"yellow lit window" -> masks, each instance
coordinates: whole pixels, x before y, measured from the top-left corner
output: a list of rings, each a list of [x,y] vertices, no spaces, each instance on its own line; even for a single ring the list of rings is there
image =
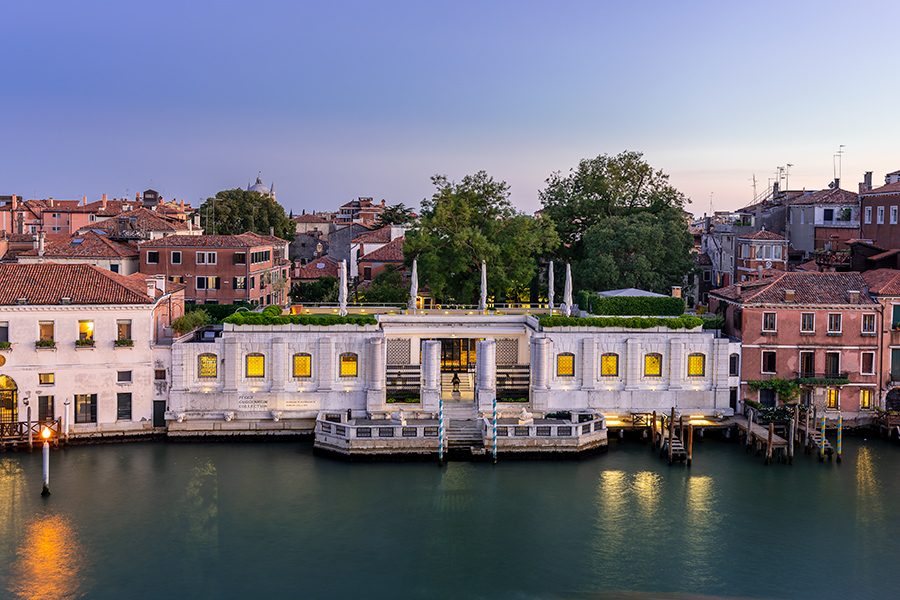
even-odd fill
[[[199,366],[199,377],[204,378],[217,378],[217,356],[214,354],[202,354],[198,356]]]
[[[613,353],[602,354],[601,361],[601,376],[610,377],[618,376],[618,354]]]
[[[293,357],[293,377],[311,377],[311,355],[307,354],[295,354]]]
[[[703,377],[705,374],[705,356],[699,353],[689,354],[688,361],[688,376],[693,377]]]
[[[562,353],[557,356],[557,375],[561,377],[574,377],[574,355],[570,353]]]
[[[49,385],[54,384],[54,373],[39,373],[39,384],[44,385]]]
[[[647,354],[645,357],[645,376],[650,377],[657,377],[661,376],[661,372],[662,358],[660,354]]]
[[[246,357],[246,377],[251,378],[260,378],[265,376],[265,357],[261,354],[248,354]]]
[[[340,355],[340,377],[357,377],[358,371],[358,358],[356,354],[350,353]]]
[[[827,403],[826,407],[832,409],[836,409],[838,405],[838,389],[827,389]]]
[[[860,409],[871,409],[872,390],[868,389],[860,389]]]
[[[54,321],[39,321],[40,333],[40,341],[54,341]]]
[[[79,321],[79,340],[93,340],[93,336],[94,326],[93,321],[87,320]]]

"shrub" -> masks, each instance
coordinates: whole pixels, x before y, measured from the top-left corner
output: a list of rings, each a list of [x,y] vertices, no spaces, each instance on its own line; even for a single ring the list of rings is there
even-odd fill
[[[35,347],[46,348],[53,348],[56,344],[54,340],[39,340],[35,342]]]
[[[78,339],[75,341],[75,345],[81,347],[92,347],[96,344],[95,343],[93,339]]]
[[[698,317],[684,316],[671,318],[651,317],[594,317],[588,318],[553,316],[545,316],[539,318],[540,325],[547,328],[552,327],[574,326],[581,327],[620,327],[636,329],[647,329],[660,326],[665,326],[671,329],[678,329],[682,328],[693,329],[702,325],[704,321]]]
[[[114,343],[118,347],[132,347],[133,345],[133,339],[129,339],[125,338],[127,339],[116,339]]]
[[[643,296],[620,296],[602,297],[594,293],[581,292],[578,296],[579,306],[583,309],[599,315],[638,316],[678,316],[683,314],[685,309],[685,302],[684,298]]]
[[[197,311],[205,311],[209,315],[210,323],[221,323],[222,320],[234,313],[241,308],[252,309],[252,305],[245,302],[240,302],[233,304],[227,304],[213,305],[207,304],[203,305],[193,304],[186,304],[185,309],[186,313]]]
[[[178,334],[185,334],[199,327],[207,325],[210,321],[210,317],[209,313],[202,309],[195,309],[176,319],[172,323],[172,327]]]
[[[337,315],[282,315],[274,316],[263,313],[257,313],[241,312],[235,313],[223,320],[224,323],[230,323],[236,325],[277,325],[292,324],[326,326],[347,324],[362,325],[373,325],[378,323],[374,316],[350,315],[344,317]]]

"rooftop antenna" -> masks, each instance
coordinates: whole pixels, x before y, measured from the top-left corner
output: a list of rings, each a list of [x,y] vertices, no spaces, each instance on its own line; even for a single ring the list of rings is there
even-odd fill
[[[846,145],[841,144],[838,151],[833,157],[834,178],[839,181],[841,177],[842,159],[843,149]],[[834,158],[838,158],[835,163]]]
[[[750,181],[752,181],[753,195],[753,200],[755,201],[757,197],[757,181],[754,173]]]
[[[713,192],[710,192],[710,201],[709,210],[710,216],[714,216],[713,207]]]
[[[786,164],[785,177],[785,191],[789,190],[789,172],[790,168],[795,165],[788,163]]]

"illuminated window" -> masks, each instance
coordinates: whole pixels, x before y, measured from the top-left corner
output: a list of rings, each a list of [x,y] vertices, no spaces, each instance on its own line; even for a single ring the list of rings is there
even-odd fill
[[[839,394],[837,389],[827,389],[827,401],[826,408],[833,409],[837,409],[838,405]]]
[[[131,320],[117,320],[117,340],[131,340]]]
[[[260,378],[265,376],[265,356],[261,354],[248,354],[246,357],[246,378]]]
[[[705,355],[701,353],[693,353],[688,356],[688,377],[703,377],[705,374]]]
[[[93,321],[89,320],[83,320],[79,322],[79,340],[93,340],[93,336],[94,326]]]
[[[574,377],[574,354],[568,353],[562,353],[557,356],[557,375],[561,377]]]
[[[214,354],[202,354],[198,356],[199,370],[199,378],[217,378],[217,356]]]
[[[871,403],[872,397],[872,390],[868,389],[860,389],[860,409],[871,409],[872,405]]]
[[[606,353],[601,356],[601,376],[608,377],[614,377],[618,376],[618,355],[614,353]]]
[[[40,341],[54,341],[54,321],[39,321],[40,333]]]
[[[74,396],[75,406],[75,423],[97,423],[97,394],[77,394]]]
[[[44,385],[50,385],[54,384],[54,373],[39,373],[39,384]]]
[[[645,366],[644,375],[647,377],[661,377],[662,360],[662,356],[656,353],[653,353],[645,355]]]
[[[311,355],[307,354],[295,354],[293,357],[293,377],[311,377]]]
[[[357,377],[358,371],[358,358],[356,354],[352,353],[345,353],[340,356],[340,377]]]

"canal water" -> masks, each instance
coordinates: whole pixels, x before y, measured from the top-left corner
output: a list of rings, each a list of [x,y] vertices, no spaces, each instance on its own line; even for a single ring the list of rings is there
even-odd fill
[[[612,442],[608,453],[576,461],[502,461],[498,464],[452,462],[441,468],[431,463],[349,463],[313,456],[310,445],[297,443],[175,444],[162,442],[75,447],[51,452],[51,497],[41,498],[41,453],[0,453],[0,598],[46,599],[197,598],[326,598],[623,599],[717,597],[766,598],[889,598],[896,592],[893,570],[900,562],[900,447],[877,439],[846,438],[842,465],[800,454],[793,465],[770,465],[734,444],[711,440],[696,445],[693,467],[669,466],[640,441]]]

